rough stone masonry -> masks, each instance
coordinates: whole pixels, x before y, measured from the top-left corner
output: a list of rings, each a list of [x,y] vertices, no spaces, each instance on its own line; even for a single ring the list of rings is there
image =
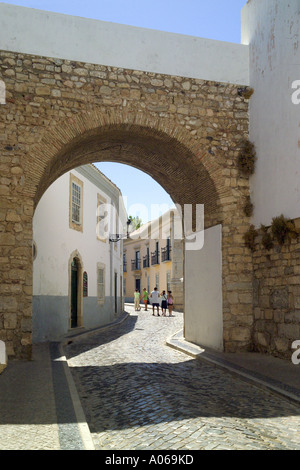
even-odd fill
[[[239,86],[230,84],[158,74],[11,52],[0,52],[0,79],[4,81],[6,89],[6,104],[0,106],[1,207],[0,211],[1,283],[0,339],[5,342],[9,356],[30,357],[32,338],[32,219],[35,207],[43,193],[52,182],[66,171],[85,163],[105,160],[130,164],[150,174],[170,195],[177,204],[205,204],[205,227],[222,224],[223,294],[223,314],[224,346],[226,351],[248,350],[252,348],[253,318],[253,275],[252,252],[245,246],[243,237],[249,226],[249,218],[242,211],[250,191],[248,178],[240,174],[237,164],[237,158],[244,141],[248,138],[248,102]]]

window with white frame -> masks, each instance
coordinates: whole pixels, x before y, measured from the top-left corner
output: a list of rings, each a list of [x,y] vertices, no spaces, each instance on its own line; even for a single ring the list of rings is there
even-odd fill
[[[81,187],[74,182],[72,182],[72,222],[79,224],[80,224],[81,201]]]
[[[83,182],[76,177],[71,172],[70,177],[70,203],[69,214],[70,212],[69,222],[70,228],[77,230],[82,231],[83,209]]]

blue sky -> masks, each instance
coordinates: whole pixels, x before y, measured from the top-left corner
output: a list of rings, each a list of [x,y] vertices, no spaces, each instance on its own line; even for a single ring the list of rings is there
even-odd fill
[[[83,0],[8,0],[3,3],[7,3],[50,11],[130,25],[165,31],[232,42],[240,42],[240,11],[248,0]]]
[[[6,3],[78,16],[123,24],[188,35],[230,42],[240,43],[241,29],[241,10],[248,0],[83,0],[19,0],[11,1],[7,0]],[[164,204],[170,208],[173,204],[167,193],[149,176],[144,173],[129,166],[113,163],[98,163],[98,168],[121,189],[122,193],[127,199],[127,207],[129,214],[141,216],[143,222],[151,219],[151,209],[149,204]],[[146,209],[142,212],[132,210],[137,203]]]

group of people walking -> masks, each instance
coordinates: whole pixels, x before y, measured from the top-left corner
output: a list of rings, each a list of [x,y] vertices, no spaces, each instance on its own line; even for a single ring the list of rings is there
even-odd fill
[[[142,294],[142,301],[145,307],[145,311],[148,311],[148,306],[151,298],[152,309],[153,311],[152,315],[155,316],[155,307],[157,310],[157,316],[160,316],[159,310],[160,306],[159,298],[161,298],[161,304],[162,316],[167,316],[167,309],[169,316],[172,316],[172,312],[174,307],[174,299],[171,291],[166,292],[164,289],[161,294],[160,294],[156,286],[153,291],[149,294],[144,287]],[[140,310],[141,294],[137,288],[134,293],[134,297],[135,311]]]

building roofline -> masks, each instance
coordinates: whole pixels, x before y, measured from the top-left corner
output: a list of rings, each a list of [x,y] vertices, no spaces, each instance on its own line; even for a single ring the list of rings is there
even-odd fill
[[[128,243],[131,242],[129,241],[135,242],[140,239],[145,237],[146,234],[148,236],[145,238],[149,238],[149,229],[157,224],[160,227],[164,220],[168,215],[169,214],[177,212],[177,211],[176,207],[173,207],[157,218],[144,224],[138,229],[130,233],[130,237],[124,241]],[[135,237],[136,238],[131,238],[131,237]]]

